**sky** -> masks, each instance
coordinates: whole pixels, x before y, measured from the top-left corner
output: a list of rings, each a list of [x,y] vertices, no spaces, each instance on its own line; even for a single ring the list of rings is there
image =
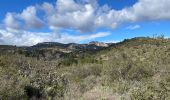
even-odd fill
[[[0,3],[0,45],[8,45],[29,46],[34,45],[41,42],[47,42],[76,43],[87,43],[91,41],[110,42],[118,42],[127,39],[135,37],[152,37],[156,35],[163,35],[168,38],[170,37],[170,0],[1,0]]]

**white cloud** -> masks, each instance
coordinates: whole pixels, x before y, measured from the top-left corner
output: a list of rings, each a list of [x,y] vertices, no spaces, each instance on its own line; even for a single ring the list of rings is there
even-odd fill
[[[132,6],[130,7],[125,8],[121,10],[115,10],[110,8],[106,5],[99,7],[96,0],[92,0],[91,3],[89,0],[85,0],[86,3],[78,3],[73,0],[58,0],[56,4],[53,8],[54,8],[52,11],[52,7],[50,7],[52,12],[53,11],[55,12],[51,15],[47,14],[48,18],[49,25],[53,27],[54,28],[69,28],[78,30],[84,32],[91,31],[95,30],[99,28],[108,28],[113,29],[117,27],[121,24],[128,22],[135,22],[149,20],[163,20],[170,19],[170,9],[169,11],[170,0],[140,0]],[[45,9],[48,10],[50,9]]]
[[[81,5],[79,5],[73,0],[57,0],[56,5],[56,7],[59,13],[62,13],[73,12],[79,9],[81,9],[80,6]]]
[[[68,28],[77,30],[83,32],[91,32],[97,29],[102,27],[107,28],[116,28],[118,24],[116,21],[118,19],[113,18],[114,12],[113,10],[109,10],[111,9],[106,5],[99,7],[97,1],[95,0],[85,0],[79,3],[80,2],[76,2],[73,0],[58,0],[56,3],[56,5],[52,5],[48,3],[44,3],[42,6],[47,15],[47,19],[49,24],[49,27],[53,29],[57,29],[57,30],[62,28],[68,29]],[[49,13],[49,12],[53,12],[54,13]]]
[[[166,19],[170,19],[170,5],[169,7],[170,3],[170,0],[141,0],[133,6],[131,12],[134,13],[135,16],[137,17],[136,20],[156,20],[161,19],[165,20]]]
[[[93,5],[88,4],[84,5],[79,5],[72,0],[65,1],[61,0],[58,0],[57,3],[56,7],[53,7],[56,12],[52,14],[47,13],[47,18],[49,25],[49,27],[52,27],[58,29],[63,28],[67,28],[79,30],[83,32],[91,31],[93,30],[95,26],[93,22],[94,20],[94,10],[92,6]],[[49,8],[50,5],[48,4],[48,8],[46,7],[44,7],[45,5],[47,6],[47,4],[43,4],[43,8],[45,9],[45,13],[46,12],[50,9]],[[52,7],[52,6],[50,7],[51,9]]]
[[[38,43],[38,42],[49,41],[51,40],[51,36],[50,34],[42,33],[36,33],[25,31],[16,31],[18,32],[11,30],[10,31],[1,29],[0,30],[1,35],[0,40],[1,40],[0,44],[4,44],[17,45],[32,45]],[[20,35],[15,35],[18,34]]]
[[[133,25],[135,26],[132,25],[125,28],[128,30],[133,30],[141,28],[141,26],[139,25]]]
[[[30,6],[23,10],[24,11],[20,14],[16,14],[8,13],[6,16],[5,20],[7,27],[17,28],[25,25],[19,25],[18,16],[20,16],[24,21],[26,25],[30,28],[38,28],[42,27],[43,23],[48,23],[48,27],[53,30],[68,29],[72,29],[77,30],[83,32],[91,32],[97,30],[95,29],[104,28],[108,28],[113,29],[117,27],[121,24],[128,22],[135,22],[149,20],[169,20],[170,18],[170,10],[169,4],[170,6],[170,0],[140,0],[132,6],[130,7],[124,8],[121,10],[117,10],[109,8],[107,5],[101,6],[99,6],[97,0],[81,0],[78,2],[74,0],[57,0],[55,4],[51,4],[46,2],[41,5],[41,7],[45,13],[47,14],[43,15],[45,19],[41,20],[37,15],[37,8],[33,6]]]
[[[4,20],[5,27],[9,29],[9,28],[12,29],[20,30],[25,29],[38,29],[42,27],[43,25],[43,21],[39,18],[38,17],[36,14],[36,8],[34,6],[30,6],[28,7],[25,9],[24,9],[22,13],[10,13],[10,12],[6,14],[6,16]]]
[[[11,13],[7,13],[5,18],[4,21],[4,22],[6,26],[6,28],[19,29],[22,27],[20,26],[18,21],[17,21],[15,16],[17,15]]]
[[[53,29],[64,29],[62,28],[68,29],[68,28],[77,30],[83,32],[91,32],[96,30],[96,29],[104,27],[105,28],[116,28],[118,24],[115,18],[113,18],[113,10],[109,10],[111,9],[106,5],[99,7],[97,1],[95,0],[84,0],[82,4],[82,2],[80,3],[76,2],[73,0],[58,0],[56,3],[56,5],[53,5],[48,3],[44,3],[42,6],[42,7],[46,13],[48,23],[50,28]],[[50,12],[52,13],[49,13]]]
[[[170,0],[139,0],[138,2],[131,7],[122,9],[123,10],[117,11],[116,11],[115,15],[119,16],[119,19],[124,19],[121,21],[126,21],[133,22],[131,21],[135,22],[139,21],[156,20],[169,20],[170,18],[170,5],[169,7],[170,3]]]
[[[31,7],[28,7],[24,10],[23,11],[20,15],[20,16],[25,22],[27,26],[27,27],[32,28],[41,28],[43,26],[43,22],[40,20],[41,19],[37,17],[36,12],[36,8],[33,6],[29,6]]]
[[[42,11],[43,9],[47,15],[51,15],[55,13],[55,9],[53,5],[47,2],[44,2],[41,7]]]
[[[10,30],[6,30],[0,29],[0,44],[6,44],[22,46],[29,46],[42,42],[58,42],[65,43],[76,42],[76,43],[86,40],[91,40],[96,38],[103,37],[110,35],[110,33],[108,32],[101,32],[93,34],[87,35],[89,34],[84,35],[80,35],[76,36],[66,33],[64,33],[60,35],[57,35],[60,33],[37,33],[26,31]]]

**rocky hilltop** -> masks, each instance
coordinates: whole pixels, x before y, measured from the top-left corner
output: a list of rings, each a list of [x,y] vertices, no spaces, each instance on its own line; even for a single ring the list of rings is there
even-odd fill
[[[93,41],[86,44],[82,44],[72,43],[65,44],[56,42],[47,42],[39,43],[33,46],[30,47],[37,48],[61,48],[74,50],[75,49],[81,49],[92,50],[99,49],[105,47],[109,47],[107,46],[111,45],[111,43],[107,43],[95,41]]]

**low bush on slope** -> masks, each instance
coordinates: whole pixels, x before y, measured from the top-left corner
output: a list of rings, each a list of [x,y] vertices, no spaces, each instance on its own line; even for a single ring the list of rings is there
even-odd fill
[[[11,99],[30,99],[69,100],[81,100],[94,100],[98,99],[101,100],[105,99],[114,100],[169,100],[170,98],[170,40],[166,39],[139,38],[138,38],[133,38],[135,39],[126,40],[120,43],[111,46],[107,48],[94,53],[87,52],[79,53],[74,53],[67,55],[61,59],[56,60],[45,60],[37,59],[33,57],[26,57],[20,54],[11,52],[3,53],[0,54],[0,99],[8,100]]]

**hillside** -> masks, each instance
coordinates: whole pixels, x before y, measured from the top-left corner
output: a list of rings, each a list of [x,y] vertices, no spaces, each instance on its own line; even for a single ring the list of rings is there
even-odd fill
[[[18,100],[18,99],[27,100],[27,99],[34,100],[38,99],[43,100],[111,100],[170,100],[170,40],[162,38],[153,38],[139,37],[137,38],[127,39],[119,43],[113,44],[103,44],[101,45],[95,41],[88,44],[65,44],[55,43],[48,45],[41,43],[31,47],[2,46],[0,46],[0,99],[7,100],[15,99]],[[68,51],[63,53],[63,50]]]

